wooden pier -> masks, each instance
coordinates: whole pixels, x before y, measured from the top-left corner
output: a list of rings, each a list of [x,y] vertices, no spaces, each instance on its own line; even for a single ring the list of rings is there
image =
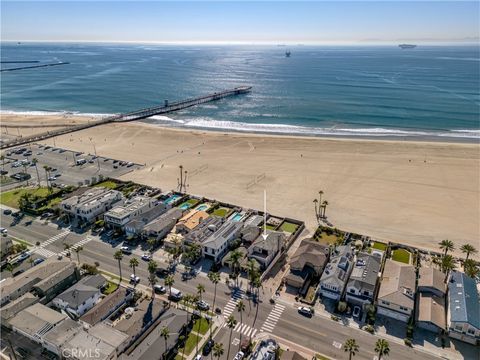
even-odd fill
[[[38,68],[47,67],[58,66],[63,65],[67,65],[71,63],[67,62],[56,62],[58,63],[54,63],[42,64],[38,65],[26,66],[11,68],[1,69],[0,72],[16,71],[21,70]],[[27,62],[22,62],[25,63]]]
[[[251,90],[251,86],[243,86],[198,97],[170,103],[166,100],[164,105],[152,107],[131,112],[107,117],[84,124],[77,125],[62,129],[49,131],[39,134],[17,138],[13,140],[2,142],[0,145],[0,149],[4,149],[39,141],[77,131],[97,126],[114,122],[124,122],[138,120],[157,115],[169,113],[191,107],[197,105],[213,101],[232,96],[249,93]]]

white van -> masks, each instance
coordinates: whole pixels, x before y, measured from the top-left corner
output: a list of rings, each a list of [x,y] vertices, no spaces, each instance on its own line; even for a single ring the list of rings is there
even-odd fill
[[[178,289],[172,288],[171,289],[170,293],[169,298],[174,301],[179,301],[183,298],[183,294]]]
[[[76,161],[76,165],[79,166],[85,164],[87,161],[84,159],[77,159]]]

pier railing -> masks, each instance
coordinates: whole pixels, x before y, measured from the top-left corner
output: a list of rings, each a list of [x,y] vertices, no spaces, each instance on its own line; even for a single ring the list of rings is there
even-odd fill
[[[124,122],[137,120],[146,118],[151,116],[169,113],[204,103],[218,100],[226,97],[243,94],[247,93],[251,91],[251,86],[243,86],[202,96],[165,104],[161,106],[157,106],[139,110],[127,113],[110,116],[97,120],[82,124],[29,136],[17,138],[9,141],[1,142],[0,149],[4,149],[29,143],[39,141],[92,127],[115,122]]]

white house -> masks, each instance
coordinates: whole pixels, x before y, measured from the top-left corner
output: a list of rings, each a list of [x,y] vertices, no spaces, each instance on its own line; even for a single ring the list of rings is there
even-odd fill
[[[166,207],[166,205],[162,203],[157,200],[144,196],[137,196],[133,198],[126,201],[123,205],[114,207],[110,210],[104,214],[105,223],[111,227],[118,228],[123,230],[126,224],[135,218],[141,216],[156,206]]]
[[[348,246],[338,246],[330,257],[330,261],[325,268],[320,279],[319,293],[324,297],[334,300],[340,300],[343,296],[346,284],[352,270],[353,256],[352,249]]]
[[[100,299],[101,295],[100,289],[94,286],[86,285],[80,281],[78,283],[72,286],[58,296],[53,300],[53,304],[58,308],[64,310],[78,318],[93,307]]]
[[[373,255],[365,253],[359,253],[355,262],[355,264],[347,284],[346,293],[346,299],[349,303],[362,306],[373,302],[376,289],[380,273],[381,263],[381,257],[377,255]]]
[[[61,206],[63,211],[70,216],[71,221],[75,220],[87,223],[90,223],[94,221],[101,215],[116,205],[121,205],[124,201],[124,197],[122,193],[118,191],[104,188],[102,187],[93,187],[84,192],[80,195],[75,195],[66,199],[61,202]]]
[[[207,258],[214,260],[215,262],[219,262],[227,252],[229,247],[230,243],[238,237],[243,226],[243,223],[229,220],[227,220],[217,231],[203,242],[202,247],[202,255]]]

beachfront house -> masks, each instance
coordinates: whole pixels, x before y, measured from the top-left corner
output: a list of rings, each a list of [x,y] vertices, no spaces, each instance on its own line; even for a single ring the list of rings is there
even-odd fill
[[[109,227],[117,229],[124,230],[126,225],[132,220],[138,217],[155,207],[159,206],[159,209],[166,210],[167,205],[154,199],[144,196],[137,196],[128,200],[124,204],[113,208],[104,214],[105,224]]]
[[[350,246],[338,246],[332,253],[330,257],[330,261],[326,266],[320,280],[318,291],[321,296],[337,301],[342,299],[347,282],[353,267],[353,253]]]
[[[273,260],[280,252],[284,247],[286,239],[284,233],[278,232],[269,232],[265,238],[262,233],[254,242],[248,249],[248,258],[256,260],[260,265],[261,269],[264,270],[270,265]]]
[[[388,259],[385,264],[377,301],[377,314],[381,315],[404,322],[407,322],[412,315],[414,307],[414,302],[416,275],[414,267],[403,263]]]
[[[183,237],[183,244],[186,246],[201,245],[217,231],[224,223],[226,219],[214,216],[211,216],[202,221],[193,229],[187,233]]]
[[[162,239],[166,237],[168,233],[170,233],[175,226],[177,222],[181,217],[183,213],[183,211],[177,208],[172,208],[147,224],[143,228],[143,235],[147,237],[158,239]]]
[[[241,230],[244,224],[236,221],[226,220],[219,229],[203,242],[202,247],[202,254],[204,258],[212,259],[216,263],[220,262],[225,254],[227,253],[230,243],[234,240],[238,238]]]
[[[381,262],[381,257],[377,255],[373,255],[366,253],[358,253],[350,278],[347,284],[346,293],[346,298],[347,302],[353,305],[359,305],[363,307],[364,305],[373,303],[380,274]]]
[[[64,213],[68,215],[70,220],[74,223],[91,223],[99,219],[101,215],[115,206],[121,205],[124,201],[124,197],[122,193],[118,191],[101,187],[92,187],[80,194],[77,193],[61,202],[61,207]]]
[[[297,289],[301,295],[304,295],[310,284],[311,280],[315,277],[320,277],[329,259],[329,247],[320,243],[309,239],[307,239],[302,241],[294,254],[290,259],[290,270],[288,274],[285,278],[285,282],[289,286]]]
[[[426,330],[431,331],[436,333],[440,333],[446,329],[446,315],[445,302],[446,286],[444,280],[444,275],[440,270],[429,267],[421,267],[419,270],[419,274],[417,282],[417,295],[416,318],[416,322],[417,326]]]
[[[170,206],[161,202],[157,202],[150,208],[145,211],[141,214],[132,218],[129,222],[124,225],[125,233],[127,237],[131,237],[143,235],[146,226],[151,223],[155,221],[162,215],[166,213]],[[176,210],[182,212],[178,209],[174,209]]]
[[[176,226],[176,231],[182,234],[186,234],[193,230],[204,221],[209,218],[209,214],[207,212],[199,210],[191,210],[179,220]]]
[[[478,292],[475,280],[462,273],[457,271],[452,271],[448,287],[449,307],[447,315],[448,331],[450,337],[472,344],[478,344],[480,340],[480,296]]]

